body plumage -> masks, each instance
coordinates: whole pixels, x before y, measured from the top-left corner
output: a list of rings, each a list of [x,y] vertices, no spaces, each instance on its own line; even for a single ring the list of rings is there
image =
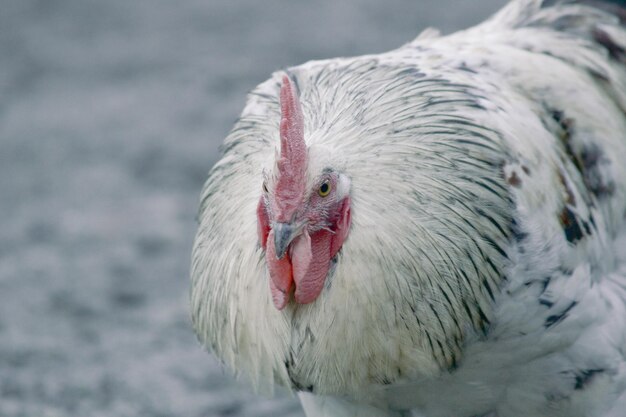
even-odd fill
[[[277,383],[299,391],[308,416],[388,415],[459,416],[623,416],[626,403],[626,34],[620,3],[515,0],[491,19],[471,29],[443,37],[430,30],[401,48],[384,54],[310,62],[276,74],[253,91],[240,118],[223,144],[224,155],[212,170],[201,197],[200,224],[193,251],[191,304],[194,326],[201,341],[227,365],[260,387]],[[292,174],[279,163],[290,140],[281,123],[294,123],[284,103],[293,96],[301,107],[301,140],[306,144],[306,168],[298,179],[298,199],[309,213],[326,175],[337,179],[337,204],[349,196],[348,232],[330,258],[318,290],[297,296],[306,279],[293,279],[277,290],[272,260],[289,259],[297,270],[299,240],[284,242],[285,258],[272,240],[290,218],[275,214],[281,178]],[[324,228],[333,237],[342,230],[336,215],[331,225],[307,228],[313,242],[312,266],[316,263],[315,234]]]

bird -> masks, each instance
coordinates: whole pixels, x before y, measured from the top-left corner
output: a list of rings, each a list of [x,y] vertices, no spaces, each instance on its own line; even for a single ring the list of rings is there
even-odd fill
[[[312,61],[278,70],[249,93],[244,109],[221,147],[222,157],[211,169],[202,191],[191,264],[190,312],[194,330],[201,344],[256,391],[271,393],[280,385],[298,396],[307,417],[592,417],[626,417],[626,4],[615,0],[512,0],[487,20],[471,28],[446,35],[428,28],[412,41],[386,53]]]

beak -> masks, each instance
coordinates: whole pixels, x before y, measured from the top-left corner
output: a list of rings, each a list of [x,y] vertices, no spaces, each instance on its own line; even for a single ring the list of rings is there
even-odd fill
[[[282,223],[275,222],[277,223],[273,223],[272,229],[274,233],[274,237],[275,251],[277,259],[282,259],[284,256],[290,244],[301,232],[303,228],[304,224]]]

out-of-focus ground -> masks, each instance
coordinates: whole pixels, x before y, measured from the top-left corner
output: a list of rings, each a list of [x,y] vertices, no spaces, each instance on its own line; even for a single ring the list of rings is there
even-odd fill
[[[0,416],[303,416],[295,399],[280,391],[274,399],[254,395],[247,385],[235,382],[197,343],[188,318],[188,273],[198,195],[209,168],[218,159],[218,147],[244,103],[246,92],[276,69],[314,59],[386,51],[410,40],[429,24],[447,32],[476,23],[503,4],[503,0],[462,1],[448,0],[253,1],[215,0],[2,0],[0,4]]]

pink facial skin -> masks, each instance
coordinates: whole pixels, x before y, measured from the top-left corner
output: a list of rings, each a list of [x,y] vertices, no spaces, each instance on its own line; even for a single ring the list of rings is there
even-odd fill
[[[302,109],[296,92],[288,77],[284,76],[280,93],[281,111],[280,133],[281,149],[278,161],[275,185],[271,192],[265,192],[257,206],[257,227],[259,242],[265,250],[272,298],[277,309],[281,310],[288,304],[293,290],[296,303],[306,304],[315,301],[321,293],[333,259],[342,246],[348,234],[350,225],[350,197],[337,195],[339,174],[331,170],[324,173],[312,189],[307,189],[306,176],[308,157],[307,147],[304,138],[304,126]]]
[[[274,232],[271,228],[272,221],[268,213],[266,199],[275,198],[271,195],[262,196],[257,213],[259,241],[266,250],[266,259],[270,276],[270,287],[273,301],[277,309],[282,310],[289,301],[292,289],[295,287],[294,295],[296,303],[305,304],[315,301],[322,291],[332,260],[339,251],[348,235],[350,224],[350,196],[338,199],[335,193],[339,175],[332,173],[324,176],[321,183],[327,182],[331,192],[325,197],[319,195],[320,184],[310,191],[309,198],[296,209],[293,224],[305,224],[300,232],[291,242],[284,256],[278,260],[274,243]]]

